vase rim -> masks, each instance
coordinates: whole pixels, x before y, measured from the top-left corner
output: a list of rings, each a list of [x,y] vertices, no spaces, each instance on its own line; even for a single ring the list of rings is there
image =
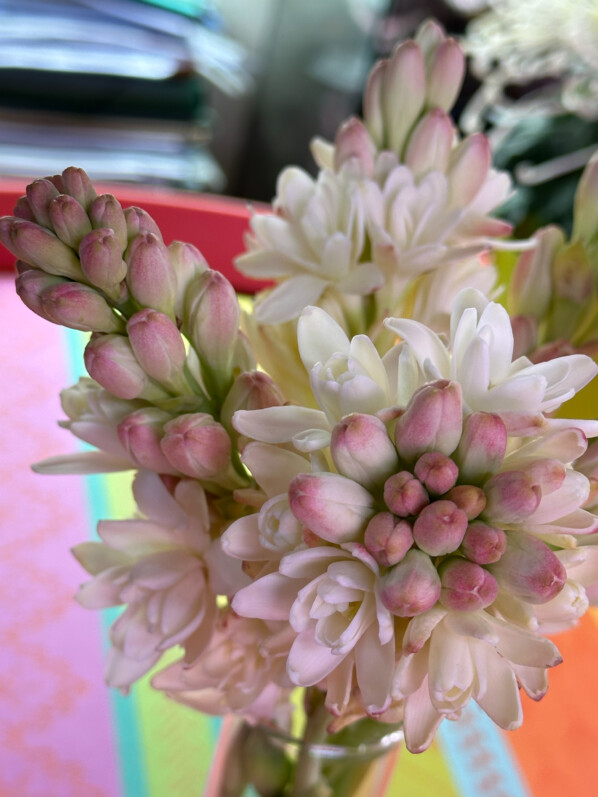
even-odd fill
[[[354,757],[367,757],[380,754],[387,750],[389,751],[403,742],[404,734],[402,727],[395,728],[374,742],[364,742],[352,745],[329,743],[309,743],[311,752],[319,758],[334,759],[340,759],[350,755]],[[304,740],[284,731],[261,723],[260,727],[268,734],[284,743],[300,746],[304,744]]]

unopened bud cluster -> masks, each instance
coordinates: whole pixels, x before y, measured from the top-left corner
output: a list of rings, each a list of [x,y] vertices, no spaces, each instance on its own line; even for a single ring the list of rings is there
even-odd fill
[[[511,470],[505,467],[507,435],[503,421],[493,413],[475,412],[463,419],[461,389],[456,382],[440,381],[420,387],[390,432],[378,417],[358,413],[344,417],[332,431],[331,454],[338,473],[298,475],[291,484],[289,495],[292,512],[314,534],[326,541],[340,544],[359,539],[380,567],[382,603],[397,617],[412,617],[429,610],[438,602],[449,610],[474,611],[491,606],[502,589],[531,604],[543,604],[556,596],[566,583],[566,570],[548,544],[512,526],[530,517],[539,506],[543,489],[552,492],[563,483],[566,467],[554,460],[535,460],[523,469]]]
[[[238,438],[231,425],[232,414],[239,409],[254,409],[284,402],[282,395],[270,378],[258,371],[239,330],[240,311],[235,291],[223,275],[209,268],[200,252],[190,244],[174,242],[167,246],[154,219],[138,207],[123,208],[113,195],[98,195],[85,171],[71,167],[61,174],[34,181],[17,203],[14,217],[0,218],[0,240],[18,259],[16,289],[24,304],[46,320],[92,334],[85,350],[85,364],[90,377],[116,399],[130,402],[130,413],[120,420],[113,431],[132,466],[181,477],[186,476],[231,489],[248,481],[234,445]],[[88,442],[98,443],[92,430]],[[95,419],[88,429],[101,426]]]

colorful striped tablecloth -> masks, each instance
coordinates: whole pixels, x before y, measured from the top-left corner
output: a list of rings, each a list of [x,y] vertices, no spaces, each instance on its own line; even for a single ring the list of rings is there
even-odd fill
[[[85,575],[68,552],[71,546],[91,536],[98,517],[126,516],[132,511],[126,477],[39,476],[30,471],[29,464],[50,455],[72,451],[77,442],[55,424],[61,416],[58,391],[75,381],[80,372],[83,335],[48,324],[24,308],[14,294],[13,282],[7,273],[0,278],[0,339],[2,346],[0,493],[0,797],[194,797],[202,794],[218,731],[218,722],[170,702],[148,688],[147,679],[126,698],[108,690],[102,682],[102,665],[109,619],[81,609],[71,598]],[[420,757],[402,753],[391,788],[392,797],[594,797],[598,780],[598,616],[593,609],[578,628],[555,639],[566,661],[551,673],[549,694],[537,705],[525,699],[525,722],[521,730],[508,734],[496,730],[480,711],[470,710],[459,724],[445,722],[433,747]]]

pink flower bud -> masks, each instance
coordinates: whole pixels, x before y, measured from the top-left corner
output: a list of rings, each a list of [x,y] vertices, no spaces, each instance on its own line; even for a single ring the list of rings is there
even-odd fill
[[[461,389],[458,383],[441,380],[425,386],[416,391],[403,414],[398,418],[395,433],[395,439],[400,458],[408,462],[413,461],[427,451],[437,451],[448,456],[455,450],[460,440],[463,426]]]
[[[89,210],[89,216],[94,229],[107,228],[112,230],[120,246],[122,252],[126,249],[128,241],[127,226],[125,216],[122,207],[116,198],[110,194],[104,194],[96,197],[91,204]]]
[[[82,240],[79,247],[82,271],[91,283],[105,292],[112,298],[117,299],[120,295],[120,284],[125,279],[127,272],[127,266],[122,257],[120,245],[113,230],[106,228],[100,228],[89,232]]]
[[[509,590],[515,596],[532,604],[542,604],[554,598],[562,590],[567,578],[566,570],[556,555],[545,542],[523,532],[512,532],[507,535],[507,548],[498,562],[488,565],[488,569],[498,580],[502,588]]]
[[[262,371],[248,371],[240,374],[233,383],[224,401],[220,415],[222,423],[235,433],[232,427],[232,417],[237,410],[253,410],[285,404],[285,397],[272,378]]]
[[[486,505],[486,496],[481,488],[471,485],[457,485],[445,494],[445,498],[456,504],[456,506],[464,512],[469,520],[477,517],[484,509]]]
[[[367,490],[357,483],[340,475],[328,473],[300,474],[291,481],[289,488],[289,502],[293,514],[313,532],[324,540],[338,543],[354,541],[360,537],[367,522],[375,512],[373,498]]]
[[[540,486],[542,496],[547,495],[557,490],[564,483],[566,476],[566,468],[559,459],[541,458],[525,464],[524,471],[534,484]]]
[[[59,192],[53,184],[46,179],[38,179],[27,186],[26,193],[29,204],[37,223],[47,228],[51,228],[52,224],[49,214],[49,206],[52,201],[59,196]]]
[[[389,570],[382,579],[381,600],[385,607],[393,614],[400,617],[412,617],[429,610],[436,604],[441,592],[441,582],[435,567],[429,557],[421,551],[414,549],[408,551],[403,560]]]
[[[46,288],[40,296],[43,309],[53,322],[74,329],[85,331],[109,333],[119,333],[124,331],[125,326],[123,320],[116,315],[103,297],[92,288],[86,285],[72,282],[66,282]]]
[[[438,452],[429,452],[424,454],[417,460],[414,470],[416,476],[424,485],[428,492],[437,495],[442,495],[453,487],[456,483],[459,474],[459,470],[456,464],[448,457]]]
[[[491,163],[491,153],[489,141],[481,132],[468,137],[451,151],[447,173],[449,180],[449,208],[463,208],[472,203],[486,181]]]
[[[537,246],[522,253],[517,262],[509,286],[509,308],[511,315],[530,316],[541,322],[548,311],[552,296],[552,262],[557,252],[564,245],[564,234],[557,226],[550,226],[538,231],[534,237],[537,242]]]
[[[52,183],[61,194],[65,193],[65,189],[64,182],[63,178],[61,174],[57,174],[53,175],[48,175],[44,178]]]
[[[451,557],[440,564],[439,572],[441,583],[440,601],[446,608],[459,611],[474,611],[485,608],[493,603],[498,594],[498,584],[495,578],[486,570],[478,564],[456,557]]]
[[[176,275],[177,293],[175,304],[175,311],[177,318],[183,318],[185,299],[187,289],[208,267],[204,257],[198,249],[191,244],[175,241],[168,246],[168,253]]]
[[[176,295],[176,276],[168,255],[168,251],[160,239],[154,233],[140,233],[133,241],[126,253],[126,261],[128,265],[128,271],[126,279],[131,294],[140,305],[158,310],[174,319],[174,303]]]
[[[62,172],[62,180],[64,191],[78,201],[81,206],[87,211],[96,196],[96,192],[89,177],[83,169],[75,167],[69,167]]]
[[[530,356],[538,344],[538,323],[536,319],[529,315],[518,315],[511,318],[511,325],[514,339],[513,360],[521,356]]]
[[[44,290],[57,285],[66,284],[71,284],[62,278],[49,275],[42,271],[30,268],[27,270],[23,270],[17,277],[15,283],[16,291],[23,302],[29,309],[46,320],[53,321],[43,306],[41,295]]]
[[[50,274],[67,277],[76,280],[80,280],[82,276],[79,260],[74,251],[47,229],[29,221],[12,217],[3,217],[0,221],[0,241],[18,258]]]
[[[353,159],[359,162],[365,176],[371,175],[373,171],[376,149],[363,123],[356,117],[352,117],[339,126],[335,139],[334,169],[338,172],[344,163]]]
[[[82,206],[72,196],[61,194],[51,201],[48,207],[49,216],[53,229],[61,240],[70,247],[77,251],[83,237],[92,230],[88,216]]]
[[[162,450],[171,465],[183,473],[194,478],[207,480],[216,478],[228,469],[230,461],[231,442],[226,430],[207,413],[193,413],[181,415],[164,425],[164,436],[161,442]]]
[[[381,100],[385,129],[385,142],[378,142],[378,149],[390,149],[401,157],[409,132],[417,120],[422,109],[425,99],[426,78],[424,58],[420,47],[414,41],[404,41],[395,48],[389,60],[384,62],[383,83]],[[366,113],[366,126],[370,129],[367,98],[369,85],[364,100],[364,113]]]
[[[448,38],[439,45],[430,60],[427,83],[427,105],[432,108],[437,107],[445,111],[450,111],[457,98],[462,84],[465,71],[465,58],[463,52],[457,42],[453,38]]]
[[[483,481],[500,467],[506,452],[507,438],[507,431],[504,423],[498,415],[484,412],[474,412],[465,419],[463,433],[456,452],[455,458],[459,466],[460,477],[462,481],[475,483]]]
[[[132,316],[127,323],[127,332],[135,356],[146,373],[154,379],[177,392],[179,388],[182,393],[186,385],[182,372],[186,357],[186,352],[183,340],[175,324],[164,314],[146,307]]]
[[[200,358],[219,378],[220,388],[225,382],[228,391],[228,379],[235,347],[237,342],[240,319],[240,310],[235,290],[227,279],[219,272],[207,269],[189,288],[187,292],[184,319],[184,326]]]
[[[379,564],[386,567],[394,565],[401,561],[413,544],[412,528],[407,520],[398,520],[390,512],[382,512],[375,515],[369,522],[366,528],[364,539],[365,547],[373,556]]]
[[[507,542],[506,534],[502,529],[488,525],[482,522],[469,523],[460,547],[461,551],[468,559],[481,565],[495,563],[500,559],[506,548]]]
[[[139,468],[146,468],[162,474],[180,475],[179,471],[172,466],[163,453],[160,442],[164,434],[163,430],[165,423],[171,420],[172,416],[165,412],[154,407],[140,409],[130,414],[119,423],[117,430],[120,442],[135,466]]]
[[[144,210],[135,206],[124,209],[124,214],[127,227],[128,240],[133,240],[141,233],[152,233],[162,242],[162,237],[161,232],[155,220]]]
[[[536,511],[541,499],[541,488],[533,483],[532,479],[522,471],[508,471],[494,475],[486,484],[484,489],[487,500],[487,504],[484,516],[492,522],[499,525],[520,522]]]
[[[35,217],[32,210],[28,200],[26,196],[20,196],[17,200],[13,210],[14,216],[23,219],[30,221],[35,222]]]
[[[400,517],[407,517],[411,515],[417,515],[429,502],[429,496],[420,481],[407,471],[402,471],[389,477],[384,485],[384,500],[388,508],[396,515]]]
[[[148,387],[149,383],[148,377],[136,359],[130,344],[126,337],[118,335],[101,335],[92,337],[85,350],[84,357],[86,367],[89,375],[103,387],[118,398],[133,399],[142,396]]]
[[[387,429],[383,422],[373,415],[354,413],[343,418],[332,430],[331,449],[332,458],[337,469],[341,474],[358,482],[368,488],[373,488],[387,479],[397,468],[399,463],[395,447],[389,437]]]
[[[405,156],[405,162],[415,176],[419,178],[432,171],[446,172],[448,166],[455,133],[450,117],[443,111],[437,108],[429,111],[419,122],[410,137]]]
[[[468,523],[467,515],[452,502],[447,500],[439,500],[428,505],[420,512],[414,523],[413,534],[417,546],[423,551],[433,556],[443,555],[454,552],[462,542]]]

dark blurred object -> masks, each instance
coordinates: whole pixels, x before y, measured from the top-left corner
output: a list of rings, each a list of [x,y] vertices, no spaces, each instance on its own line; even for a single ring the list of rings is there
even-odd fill
[[[196,190],[223,190],[224,177],[209,149],[211,115],[207,97],[207,83],[215,83],[222,92],[242,93],[248,86],[243,49],[209,27],[215,20],[206,2],[147,0],[0,0],[0,174],[30,176],[62,170],[68,162],[83,166],[94,178],[169,184]]]

